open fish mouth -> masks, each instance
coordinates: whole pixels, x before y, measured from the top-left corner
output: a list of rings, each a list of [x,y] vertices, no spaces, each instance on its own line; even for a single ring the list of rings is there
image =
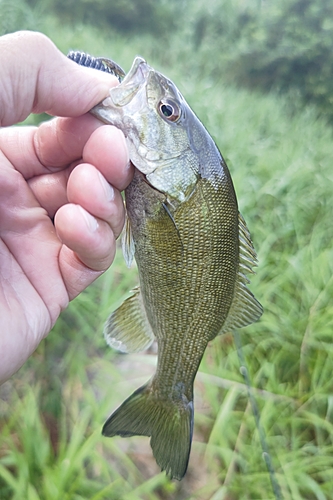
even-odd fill
[[[144,59],[138,56],[135,59],[130,70],[125,77],[119,86],[115,87],[110,90],[110,96],[102,103],[109,106],[112,102],[113,106],[122,107],[128,104],[134,97],[142,87],[146,85],[150,74],[153,70],[146,62]]]
[[[79,51],[70,51],[67,56],[70,59],[80,65],[92,68],[112,74],[117,77],[120,85],[110,90],[110,96],[103,101],[103,106],[115,106],[120,107],[124,106],[130,102],[139,90],[148,80],[151,73],[155,72],[142,57],[138,56],[134,59],[132,66],[127,75],[119,65],[112,60],[107,58],[101,57],[96,58],[86,53]]]
[[[131,68],[123,80],[122,85],[124,86],[130,82],[133,84],[136,83],[141,84],[146,79],[148,75],[151,70],[151,68],[143,58],[138,55],[134,60]]]

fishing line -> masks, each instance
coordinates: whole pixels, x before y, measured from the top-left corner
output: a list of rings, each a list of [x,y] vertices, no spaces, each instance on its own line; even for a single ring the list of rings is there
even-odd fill
[[[233,333],[235,344],[237,348],[237,352],[240,365],[240,372],[244,379],[247,389],[248,397],[254,417],[256,426],[258,433],[261,446],[263,452],[262,454],[266,464],[266,466],[270,476],[270,480],[274,495],[276,500],[283,500],[283,499],[279,483],[278,483],[266,440],[265,433],[260,421],[260,412],[254,395],[248,371],[246,365],[244,356],[239,332],[236,329]]]

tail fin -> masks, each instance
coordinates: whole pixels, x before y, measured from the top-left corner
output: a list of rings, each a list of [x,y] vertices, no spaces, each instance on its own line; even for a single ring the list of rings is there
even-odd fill
[[[124,437],[139,435],[151,436],[150,442],[157,464],[167,473],[169,477],[181,480],[187,471],[192,439],[194,414],[192,401],[188,401],[184,395],[176,401],[169,399],[163,399],[151,389],[150,382],[137,390],[128,398],[121,405],[108,419],[103,426],[102,435],[110,437],[117,435]]]

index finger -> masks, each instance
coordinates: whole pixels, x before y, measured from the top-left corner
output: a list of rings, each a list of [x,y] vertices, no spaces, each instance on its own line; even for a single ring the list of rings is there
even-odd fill
[[[104,125],[91,115],[86,114],[76,118],[56,118],[42,124],[38,127],[15,127],[5,128],[0,130],[0,149],[12,166],[22,174],[25,179],[29,179],[35,176],[52,172],[64,168],[74,161],[81,159],[84,147],[92,133],[99,127]]]
[[[0,126],[7,126],[22,121],[32,112],[38,113],[46,112],[52,115],[63,116],[78,116],[87,112],[107,95],[110,87],[117,85],[117,78],[109,74],[79,65],[64,56],[48,38],[40,33],[28,32],[19,32],[0,37],[0,67],[1,81],[0,104]]]

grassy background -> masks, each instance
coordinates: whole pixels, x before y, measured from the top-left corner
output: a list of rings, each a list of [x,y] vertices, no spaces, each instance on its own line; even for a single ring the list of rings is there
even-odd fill
[[[203,71],[205,56],[214,57],[214,49],[195,52],[188,38],[188,27],[184,27],[183,38],[165,37],[159,42],[149,33],[123,34],[111,28],[107,31],[78,22],[60,23],[39,8],[20,3],[23,19],[16,28],[37,28],[50,36],[64,53],[73,48],[112,57],[128,71],[135,54],[140,54],[174,81],[215,139],[230,168],[242,213],[248,223],[259,258],[259,266],[250,288],[266,309],[261,321],[240,332],[244,356],[277,480],[284,499],[333,499],[333,389],[332,385],[333,269],[332,127],[321,117],[316,106],[302,104],[293,93],[263,93],[239,88],[222,75]],[[50,335],[21,370],[0,388],[0,498],[4,500],[80,500],[145,499],[206,500],[275,499],[243,377],[233,337],[228,335],[217,338],[208,346],[195,383],[195,425],[193,446],[188,473],[182,482],[169,481],[154,463],[147,438],[105,439],[99,433],[104,420],[119,403],[153,373],[156,360],[154,351],[133,355],[120,355],[107,348],[102,337],[102,326],[108,314],[137,282],[135,268],[127,270],[119,250],[113,266],[98,282],[78,297],[62,315]]]

